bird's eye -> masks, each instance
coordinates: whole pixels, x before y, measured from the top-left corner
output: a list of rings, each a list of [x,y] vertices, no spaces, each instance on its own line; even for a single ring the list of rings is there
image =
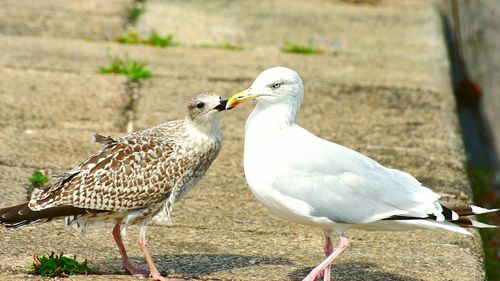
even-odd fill
[[[196,107],[200,109],[202,109],[205,105],[205,103],[201,102],[200,102],[196,104]]]
[[[280,82],[276,82],[274,83],[273,83],[271,87],[273,88],[271,89],[278,89],[281,85],[281,83]]]

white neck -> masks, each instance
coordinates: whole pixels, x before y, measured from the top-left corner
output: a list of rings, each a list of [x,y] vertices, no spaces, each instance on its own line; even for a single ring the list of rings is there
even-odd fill
[[[212,120],[197,120],[200,122],[194,122],[186,118],[187,123],[193,128],[192,132],[196,132],[203,135],[207,136],[210,139],[222,139],[221,129],[220,122],[220,116],[216,115],[217,116],[214,116]]]
[[[291,127],[296,124],[296,116],[298,111],[296,106],[290,106],[289,104],[281,103],[275,103],[261,102],[259,101],[250,115],[247,120],[245,130],[247,136],[249,133],[262,134],[266,134]]]

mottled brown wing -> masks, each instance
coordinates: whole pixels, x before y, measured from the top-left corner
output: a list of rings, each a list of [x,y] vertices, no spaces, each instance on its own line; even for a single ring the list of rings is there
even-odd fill
[[[39,191],[35,194],[30,202],[30,207],[35,210],[64,205],[96,210],[124,211],[141,208],[165,200],[171,192],[173,187],[187,168],[187,161],[180,157],[175,156],[180,147],[174,141],[157,138],[150,136],[145,137],[137,136],[137,137],[120,140],[106,139],[105,146],[99,151],[85,160],[82,164],[66,174],[56,183],[51,188]]]

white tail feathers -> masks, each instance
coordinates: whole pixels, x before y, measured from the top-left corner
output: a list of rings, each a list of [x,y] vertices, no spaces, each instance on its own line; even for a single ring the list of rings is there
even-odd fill
[[[480,228],[497,228],[499,227],[495,225],[491,225],[487,224],[471,219],[470,220],[470,221],[473,227]]]
[[[500,210],[498,209],[488,209],[480,207],[474,205],[470,205],[471,209],[474,214],[481,214],[493,212]]]

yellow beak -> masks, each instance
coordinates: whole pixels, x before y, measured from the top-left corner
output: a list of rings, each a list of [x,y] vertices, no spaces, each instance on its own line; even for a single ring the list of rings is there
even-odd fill
[[[257,96],[248,94],[248,90],[245,90],[236,94],[235,94],[229,98],[226,105],[226,109],[231,109],[244,102],[255,98]]]

